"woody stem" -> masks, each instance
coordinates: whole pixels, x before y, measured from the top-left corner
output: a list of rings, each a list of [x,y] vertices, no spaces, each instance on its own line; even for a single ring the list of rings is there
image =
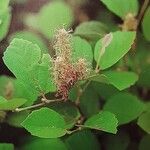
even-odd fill
[[[138,18],[138,25],[136,26],[138,26],[142,18],[147,7],[149,3],[149,0],[145,0],[140,11]]]
[[[22,108],[17,108],[13,111],[15,112],[19,112],[31,109],[43,106],[54,102],[58,102],[62,101],[62,99],[58,99],[50,100],[42,98],[42,102],[41,103],[30,106]]]

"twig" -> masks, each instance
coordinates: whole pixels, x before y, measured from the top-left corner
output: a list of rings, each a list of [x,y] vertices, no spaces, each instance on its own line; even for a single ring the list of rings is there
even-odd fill
[[[71,131],[67,131],[68,134],[72,134],[73,133],[81,130],[82,128],[82,124],[85,118],[82,116],[81,116],[79,120],[78,119],[77,124],[74,125],[77,127],[77,128]]]
[[[138,26],[142,18],[147,7],[149,2],[149,0],[145,0],[140,11],[139,16],[138,14],[138,19],[137,26]]]
[[[26,110],[35,108],[45,105],[45,103],[43,102],[41,103],[30,106],[22,108],[17,108],[12,112],[18,112],[25,111]]]
[[[41,100],[42,102],[41,103],[30,106],[22,108],[17,108],[13,111],[15,112],[19,112],[31,109],[43,106],[54,102],[59,102],[63,100],[61,99],[50,100],[43,98]]]
[[[71,134],[75,132],[79,131],[83,128],[79,127],[71,131],[67,131],[67,134]]]

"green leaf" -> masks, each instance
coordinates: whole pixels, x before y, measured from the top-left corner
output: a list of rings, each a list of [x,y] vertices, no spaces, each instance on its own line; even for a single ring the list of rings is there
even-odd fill
[[[26,144],[21,147],[21,150],[43,150],[41,149],[45,150],[49,150],[47,149],[52,150],[67,150],[66,145],[59,139],[58,138],[54,139],[49,139],[35,138],[36,139],[32,139],[32,140],[27,142]]]
[[[117,130],[117,127],[118,121],[114,114],[111,113],[106,111],[101,111],[101,112],[95,115],[94,115],[87,120],[85,122],[83,126],[83,127],[99,130],[104,131],[110,133],[116,134]]]
[[[148,111],[142,114],[141,115],[140,117],[139,115],[138,122],[137,124],[143,129],[143,130],[149,134],[150,134],[150,111]]]
[[[79,103],[81,111],[86,117],[89,117],[93,115],[98,113],[100,109],[99,97],[97,93],[95,93],[97,92],[93,90],[91,86],[88,86],[80,98],[80,105]]]
[[[52,78],[50,70],[49,70],[51,66],[51,59],[49,55],[47,54],[43,54],[45,55],[41,56],[41,51],[39,47],[37,45],[25,40],[19,39],[14,39],[11,43],[10,45],[4,53],[4,55],[3,59],[6,65],[13,73],[20,82],[21,83],[25,86],[25,88],[29,90],[33,95],[38,96],[42,91],[42,93],[46,93],[50,91],[55,91],[55,87],[52,83]]]
[[[45,5],[36,16],[32,16],[32,15],[27,18],[26,23],[27,25],[37,29],[43,33],[47,38],[51,38],[53,35],[56,29],[62,27],[64,25],[65,25],[67,29],[72,23],[73,19],[73,13],[71,9],[65,2],[58,1],[56,2],[51,2]]]
[[[106,76],[103,74],[95,74],[97,75],[90,76],[88,79],[88,80],[97,82],[109,84],[109,80],[108,80],[107,76]]]
[[[26,78],[27,78],[24,73],[28,71],[25,70],[29,70],[31,66],[39,61],[41,57],[41,51],[39,47],[37,45],[25,40],[19,39],[14,39],[10,44],[6,51],[5,50],[3,59],[5,63],[9,69],[11,71],[12,71],[17,78],[25,82],[27,82]]]
[[[0,3],[0,41],[5,37],[8,31],[9,25],[10,25],[11,17],[9,6],[9,0],[1,0]]]
[[[96,91],[92,89],[94,88],[90,85],[89,85],[82,94],[79,101],[81,102],[79,104],[80,110],[84,116],[89,117],[93,115],[98,113],[100,109],[99,97]],[[69,97],[70,100],[74,102],[77,100],[78,93],[79,91],[77,90],[80,90],[76,87],[72,88],[74,89],[71,89]]]
[[[3,58],[4,62],[9,69],[16,77],[26,88],[27,89],[31,91],[33,95],[38,95],[38,93],[36,90],[36,89],[32,83],[32,78],[31,80],[29,71],[31,70],[33,64],[34,64],[38,63],[41,57],[41,53],[40,49],[37,45],[33,44],[30,42],[25,40],[19,39],[14,39],[10,44],[6,51],[5,50]]]
[[[110,31],[112,32],[120,30],[118,26],[116,26],[116,22],[114,18],[114,14],[110,11],[108,11],[107,9],[100,12],[102,13],[99,13],[98,18],[98,20],[99,20],[105,24],[105,27],[106,25],[109,30]]]
[[[89,64],[92,64],[93,60],[93,54],[92,49],[90,45],[86,40],[82,39],[81,38],[77,36],[73,36],[72,41],[72,45],[73,49],[72,52],[73,50],[72,58],[75,62],[76,61],[81,58],[85,58]]]
[[[32,135],[37,136],[43,138],[55,138],[60,137],[66,134],[66,125],[64,120],[62,116],[56,112],[50,109],[45,107],[38,110],[33,111],[22,123],[22,126],[32,134]]]
[[[150,88],[150,68],[148,63],[148,66],[142,69],[140,74],[139,77],[138,83],[137,81],[138,86],[146,88],[144,87],[149,88]]]
[[[14,150],[14,148],[13,144],[7,143],[0,143],[0,149],[3,150]]]
[[[16,98],[9,100],[4,99],[6,98],[0,97],[0,110],[13,110],[18,107],[22,106],[25,102],[26,103],[27,100],[25,99],[20,98]]]
[[[124,19],[126,15],[130,13],[134,15],[135,16],[137,15],[139,7],[138,5],[138,1],[136,0],[101,0],[107,7],[107,8],[118,16],[122,18],[123,19]]]
[[[140,142],[139,146],[139,150],[149,150],[150,146],[150,135],[145,135]]]
[[[89,22],[84,22],[82,23],[78,26],[76,28],[74,32],[74,35],[79,36],[86,39],[86,40],[91,41],[93,40],[97,41],[98,39],[103,37],[108,31],[108,30],[101,22],[95,21],[87,21]]]
[[[92,82],[92,86],[95,91],[97,92],[99,96],[103,98],[105,100],[106,100],[110,97],[114,95],[119,92],[115,87],[109,84],[106,84],[102,83],[104,84],[97,82]]]
[[[138,79],[137,73],[136,75],[134,72],[121,71],[123,72],[113,71],[107,71],[102,74],[94,75],[87,79],[89,80],[98,82],[102,83],[111,84],[119,90],[123,90],[133,85]]]
[[[28,100],[24,105],[24,106],[28,106],[33,104],[36,99],[37,101],[38,94],[31,88],[33,87],[30,87],[22,83],[17,79],[16,79],[14,83],[14,87],[13,91],[14,89],[13,93],[14,91],[13,96],[15,98],[24,98]]]
[[[10,125],[17,127],[22,127],[21,124],[29,114],[29,111],[23,111],[21,112],[17,113],[19,112],[15,113],[14,112],[8,115],[6,119],[6,122]]]
[[[74,104],[69,102],[64,102],[66,103],[57,103],[51,104],[50,108],[54,110],[60,114],[61,114],[61,115],[64,119],[66,123],[66,127],[67,129],[72,128],[80,117],[80,113],[78,109]]]
[[[5,76],[0,76],[0,95],[7,99],[18,98],[22,98],[27,99],[27,102],[25,104],[26,106],[31,104],[37,99],[37,95],[36,95],[32,92],[32,88],[31,90],[20,82],[19,80],[11,77]]]
[[[1,5],[0,6],[0,11],[3,10],[7,9],[9,5],[9,1],[11,0],[0,0]]]
[[[129,58],[128,62],[129,61],[130,63],[131,68],[132,66],[132,70],[139,69],[142,71],[140,72],[145,72],[145,69],[148,68],[149,68],[149,64],[150,52],[148,49],[150,49],[150,45],[148,41],[146,41],[142,34],[143,33],[139,33],[137,36],[137,39],[136,44],[137,42],[136,51],[136,56],[135,54],[134,58],[132,54],[128,56],[131,56],[127,58]]]
[[[77,94],[79,89],[77,88],[79,87],[75,86],[71,88],[69,92],[69,97],[67,98],[73,102],[75,102],[77,98]]]
[[[138,79],[138,78],[137,74],[136,74],[132,72],[120,71],[122,72],[112,71],[106,71],[108,72],[104,72],[104,74],[107,78],[110,84],[111,84],[117,88],[117,89],[122,90],[123,90],[133,85]]]
[[[98,141],[96,137],[92,133],[90,130],[83,130],[78,132],[77,132],[71,135],[67,138],[66,138],[65,142],[68,148],[68,150],[92,150],[94,146],[94,150],[100,150],[100,146]]]
[[[137,97],[132,95],[128,93],[121,93],[117,94],[113,96],[108,99],[104,106],[104,110],[109,111],[115,114],[119,122],[119,125],[125,124],[130,122],[137,118],[145,109],[145,107],[144,103],[141,102]]]
[[[43,40],[40,36],[34,33],[27,31],[18,31],[20,32],[16,32],[9,37],[10,40],[8,41],[11,41],[15,38],[27,40],[33,43],[33,44],[37,44],[39,46],[43,53],[48,53],[48,49],[45,42]]]
[[[11,19],[10,9],[8,8],[3,10],[2,8],[2,11],[0,7],[0,41],[6,36],[8,32]]]
[[[43,54],[43,57],[41,59],[41,63],[37,63],[33,65],[30,71],[29,70],[30,77],[32,80],[32,84],[36,87],[37,87],[38,90],[44,92],[44,93],[48,93],[50,91],[52,92],[56,90],[56,88],[54,84],[53,85],[52,74],[50,70],[51,66],[52,66],[51,62],[51,58],[49,54]]]
[[[38,13],[37,15],[35,14],[31,14],[33,13],[29,14],[28,14],[24,20],[24,24],[30,28],[32,28],[36,30],[40,30],[39,28],[38,19]],[[41,32],[42,32],[43,31],[41,31]]]
[[[112,66],[113,65],[125,55],[130,49],[132,44],[133,44],[135,37],[135,32],[124,32],[118,31],[113,33],[112,32],[113,37],[111,42],[109,46],[107,48],[106,46],[105,52],[102,56],[100,60],[98,66],[99,64],[100,69],[103,70]],[[100,39],[96,44],[94,52],[94,57],[97,62],[98,62],[99,55],[102,49],[102,39]]]
[[[145,105],[146,103],[146,111],[150,110],[150,102],[146,102]]]
[[[142,24],[142,27],[145,38],[149,41],[150,41],[150,29],[149,31],[150,24],[150,20],[149,22],[150,18],[150,7],[148,7],[146,12],[145,13]]]

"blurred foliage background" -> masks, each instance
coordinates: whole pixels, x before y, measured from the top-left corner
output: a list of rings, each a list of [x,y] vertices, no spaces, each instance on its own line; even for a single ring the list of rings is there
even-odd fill
[[[98,84],[94,82],[88,87],[81,99],[81,106],[83,113],[87,116],[96,113],[105,103],[105,109],[109,110],[117,107],[116,113],[118,113],[122,124],[118,129],[118,131],[116,135],[93,131],[85,130],[81,131],[60,139],[45,139],[33,137],[23,129],[18,126],[19,119],[24,120],[20,117],[26,117],[29,112],[26,112],[16,118],[10,113],[10,118],[8,117],[4,123],[3,121],[6,114],[0,111],[0,136],[0,143],[12,143],[19,149],[31,150],[35,149],[40,150],[52,149],[57,150],[93,150],[100,150],[98,149],[107,150],[150,150],[150,72],[150,13],[149,0],[145,10],[141,16],[139,16],[141,8],[143,7],[144,0],[139,0],[138,5],[135,11],[135,15],[130,22],[130,26],[123,15],[113,11],[100,0],[10,0],[10,6],[7,11],[6,15],[2,16],[3,12],[1,8],[2,0],[0,0],[0,21],[4,19],[5,24],[8,24],[4,29],[0,26],[0,38],[0,92],[2,91],[5,80],[4,75],[8,75],[13,77],[13,75],[4,64],[2,59],[3,53],[13,38],[22,38],[30,41],[38,45],[42,49],[43,53],[49,53],[54,56],[54,52],[52,46],[53,40],[53,36],[57,28],[62,27],[69,29],[73,29],[74,33],[73,34],[81,37],[88,41],[94,49],[95,43],[107,33],[119,30],[126,30],[137,31],[137,36],[134,44],[128,54],[111,68],[120,71],[133,71],[139,75],[139,78],[136,84],[132,87],[123,91],[128,93],[124,98],[120,96],[116,97],[114,95],[121,93],[118,89],[112,85]],[[131,93],[137,96],[139,100],[146,104],[146,108],[144,113],[140,114],[131,121],[127,119],[127,121],[122,118],[119,113],[122,109],[129,113],[135,105],[136,108],[136,103],[126,102],[126,98],[132,101],[133,97],[129,93]],[[11,144],[9,145],[0,145],[0,150],[14,149]],[[120,107],[122,103],[119,106],[119,99],[125,100],[125,107]],[[117,99],[117,106],[112,102],[115,98]],[[88,98],[93,99],[93,101],[85,102]],[[122,5],[128,5],[124,1],[123,0]],[[136,22],[139,18],[141,22]],[[88,106],[88,111],[86,110]]]

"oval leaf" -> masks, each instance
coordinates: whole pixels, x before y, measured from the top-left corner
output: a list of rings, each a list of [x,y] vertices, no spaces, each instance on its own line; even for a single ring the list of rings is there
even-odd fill
[[[138,11],[138,1],[136,0],[101,0],[108,8],[108,9],[114,13],[118,16],[124,19],[127,14],[131,13],[135,16],[137,15]]]
[[[32,93],[32,95],[36,95],[33,97],[37,97],[40,93],[47,93],[51,91],[55,91],[55,87],[53,83],[52,82],[52,78],[50,70],[49,70],[51,66],[51,58],[49,54],[43,54],[43,56],[41,55],[41,51],[37,44],[33,44],[33,43],[26,40],[20,39],[14,39],[10,44],[6,51],[4,52],[4,56],[3,58],[4,62],[8,68],[9,68],[19,81],[21,83],[25,86],[26,89]]]
[[[12,34],[9,38],[9,41],[11,41],[15,38],[17,38],[26,40],[30,41],[34,44],[37,44],[39,46],[43,53],[48,53],[48,49],[46,45],[45,41],[43,41],[43,39],[38,35],[32,32],[26,31],[18,31],[20,32],[16,32]]]
[[[0,10],[7,9],[7,8],[9,4],[9,1],[11,0],[1,0]]]
[[[10,9],[8,8],[4,10],[1,10],[0,8],[0,41],[7,35],[9,28],[11,20],[11,18]]]
[[[150,134],[150,111],[149,111],[145,113],[144,113],[139,117],[138,121],[138,125],[145,131],[149,134]]]
[[[65,142],[69,149],[70,147],[71,149],[72,150],[92,150],[94,146],[94,150],[100,150],[100,146],[98,141],[96,137],[97,136],[94,136],[90,130],[83,130],[78,132],[77,132],[71,135],[67,138],[66,138]]]
[[[84,124],[83,127],[85,127],[89,128],[103,131],[111,133],[114,133],[114,135],[117,131],[117,127],[118,121],[114,114],[111,113],[106,111],[103,111],[98,114],[94,115],[87,120]]]
[[[122,90],[123,90],[129,87],[135,83],[138,79],[138,77],[135,73],[131,72],[127,72],[123,71],[122,72],[112,71],[107,71],[109,72],[105,72],[104,74],[107,78],[110,84],[111,84],[117,88],[117,89]]]
[[[107,76],[106,76],[103,74],[98,74],[91,76],[87,79],[91,81],[96,81],[97,82],[109,84],[109,80],[108,80]]]
[[[106,46],[105,52],[101,57],[100,61],[98,60],[99,58],[100,53],[101,55],[101,50],[103,50],[102,46],[102,40],[104,39],[100,39],[96,44],[94,52],[94,56],[95,60],[100,64],[98,64],[101,70],[103,70],[107,68],[112,66],[113,65],[127,53],[130,49],[134,41],[135,37],[135,32],[122,32],[119,31],[112,33],[113,38],[109,46],[107,48]]]
[[[14,145],[9,143],[0,143],[0,150],[14,150]]]
[[[53,139],[49,139],[35,138],[31,138],[31,140],[30,138],[26,144],[21,147],[21,150],[43,150],[41,149],[46,150],[67,150],[66,146],[59,138]]]
[[[14,39],[10,44],[6,51],[5,50],[3,58],[4,62],[9,69],[16,77],[22,81],[28,82],[26,80],[25,72],[27,72],[31,66],[35,63],[38,63],[41,57],[41,51],[39,47],[31,42],[25,40],[19,39]]]
[[[145,110],[145,106],[137,97],[132,95],[128,93],[120,93],[115,95],[111,97],[110,97],[104,106],[104,110],[109,111],[115,114],[118,120],[120,125],[123,124],[129,123],[130,122],[135,119]]]
[[[29,114],[29,111],[23,111],[21,112],[17,113],[19,112],[14,113],[14,112],[9,114],[6,119],[6,122],[10,125],[16,127],[22,127],[21,124]]]
[[[66,28],[67,27],[68,27],[72,24],[73,18],[73,13],[70,7],[65,2],[61,1],[53,1],[55,2],[51,2],[45,5],[36,16],[32,15],[27,17],[26,23],[27,25],[37,29],[43,33],[48,39],[53,37],[51,36],[53,36],[56,29],[62,27],[64,24]]]
[[[72,54],[73,52],[72,56],[74,61],[81,59],[79,58],[84,58],[86,59],[88,63],[92,64],[93,58],[93,54],[91,46],[87,41],[77,36],[73,36],[72,39],[72,48],[73,48],[72,52],[73,50]]]
[[[77,27],[74,32],[74,35],[79,36],[88,40],[89,41],[95,40],[97,41],[100,37],[102,38],[108,31],[107,27],[105,27],[105,25],[100,22],[96,21],[87,21],[89,22],[84,22],[82,23],[78,26]]]
[[[0,97],[0,110],[12,110],[16,109],[16,108],[21,106],[26,103],[27,100],[25,99],[20,98],[16,98],[9,100],[7,100],[2,97]]]
[[[62,115],[66,123],[66,127],[67,129],[72,128],[77,121],[80,117],[80,113],[78,109],[73,103],[69,102],[66,102],[62,103],[55,103],[51,104],[50,108],[56,111]]]
[[[33,111],[22,123],[22,126],[29,131],[32,135],[37,136],[43,138],[55,138],[60,137],[66,134],[65,123],[65,122],[62,116],[56,112],[50,109],[45,107],[38,110]]]

